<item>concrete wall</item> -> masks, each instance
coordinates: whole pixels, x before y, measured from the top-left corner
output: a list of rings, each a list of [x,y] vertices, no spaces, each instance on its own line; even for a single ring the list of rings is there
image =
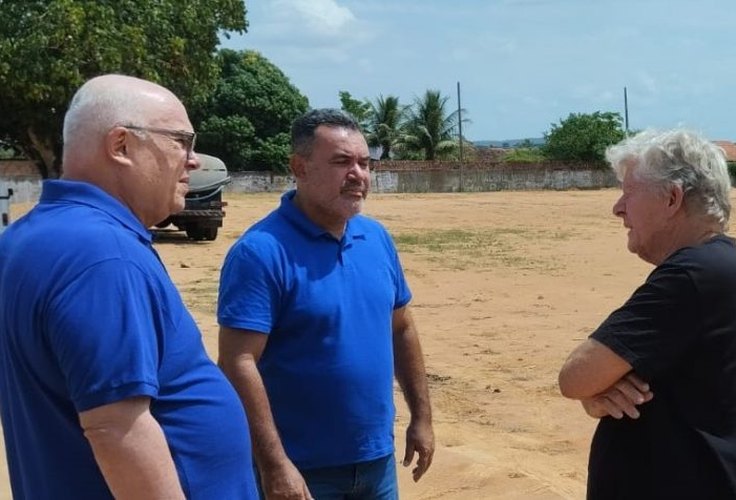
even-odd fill
[[[433,192],[477,192],[507,190],[543,190],[594,189],[617,186],[617,179],[611,170],[596,168],[584,168],[574,169],[498,167],[491,169],[472,169],[413,171],[376,171],[373,178],[374,192],[410,192],[414,193]]]
[[[282,175],[276,175],[266,172],[257,172],[231,172],[230,175],[232,180],[230,184],[225,187],[225,192],[249,193],[254,192],[284,192],[295,187],[295,184],[292,176]]]
[[[483,168],[448,167],[436,168],[409,169],[405,168],[398,169],[384,164],[372,171],[372,191],[380,193],[469,192],[476,192],[506,190],[539,190],[594,189],[617,186],[618,182],[611,170],[594,165],[563,166],[558,164],[519,164],[515,165],[501,164]],[[279,176],[255,172],[232,172],[233,183],[226,190],[232,192],[262,192],[266,191],[281,192],[294,188],[293,178],[289,176]]]
[[[33,162],[25,160],[2,160],[0,163],[0,195],[5,196],[8,188],[13,190],[13,197],[9,200],[13,203],[19,203],[35,201],[39,198],[41,189],[41,179],[37,169]]]
[[[459,164],[418,162],[392,164],[384,162],[372,171],[373,192],[382,193],[473,192],[508,190],[538,190],[593,189],[617,186],[617,181],[612,170],[595,165],[527,164],[473,164],[460,166]],[[18,203],[38,200],[42,182],[31,162],[0,161],[0,184],[15,191],[11,202]],[[276,175],[266,172],[231,172],[232,182],[225,188],[226,192],[252,193],[257,192],[282,192],[295,188],[293,177],[286,175]]]

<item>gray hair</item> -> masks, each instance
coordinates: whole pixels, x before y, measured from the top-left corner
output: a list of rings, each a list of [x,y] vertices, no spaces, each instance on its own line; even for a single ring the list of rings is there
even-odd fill
[[[355,118],[350,114],[339,109],[331,108],[312,109],[300,116],[293,122],[291,129],[291,152],[303,156],[310,156],[315,136],[315,130],[320,126],[339,127],[361,132],[360,126]]]
[[[722,149],[704,137],[692,131],[677,129],[666,131],[646,130],[606,149],[606,158],[615,172],[619,180],[623,180],[627,168],[632,165],[638,178],[649,181],[656,187],[665,190],[673,186],[679,186],[683,190],[686,210],[692,213],[705,215],[714,218],[724,230],[728,223],[731,208],[729,197],[731,184],[724,153]]]
[[[88,81],[81,86],[74,95],[64,118],[63,131],[63,137],[64,149],[88,143],[90,138],[97,137],[105,134],[112,127],[123,124],[145,124],[151,115],[150,102],[141,99],[141,87],[131,84],[136,78],[119,75],[106,75]]]

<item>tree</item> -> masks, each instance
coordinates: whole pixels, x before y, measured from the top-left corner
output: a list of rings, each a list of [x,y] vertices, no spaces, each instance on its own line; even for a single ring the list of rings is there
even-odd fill
[[[92,76],[113,72],[136,76],[160,83],[175,92],[186,104],[210,91],[217,77],[214,53],[219,41],[218,35],[224,31],[244,32],[247,28],[245,4],[243,0],[159,0],[155,2],[141,2],[137,0],[102,0],[94,2],[82,0],[12,0],[0,2],[0,88],[0,137],[7,137],[31,159],[35,161],[44,177],[60,174],[61,132],[63,118],[72,95],[81,84]]]
[[[399,145],[409,157],[414,156],[413,153],[422,152],[424,159],[430,161],[450,155],[457,149],[459,144],[456,138],[456,133],[459,121],[459,115],[457,110],[448,113],[447,108],[449,97],[441,95],[439,91],[428,89],[422,98],[416,98],[413,105],[409,110],[405,130]]]
[[[393,96],[383,97],[381,94],[374,103],[370,103],[370,112],[366,131],[369,146],[382,146],[381,160],[390,158],[394,147],[399,141],[401,136],[401,129],[404,123],[407,111],[407,107],[401,105],[398,97]]]
[[[280,70],[257,52],[223,49],[218,53],[217,62],[220,69],[220,78],[213,92],[193,107],[192,118],[199,132],[198,151],[219,156],[231,170],[271,170],[283,173],[287,169],[290,137],[289,133],[292,121],[308,109],[308,101]]]
[[[353,98],[349,92],[345,91],[339,91],[339,96],[341,104],[341,109],[351,114],[360,125],[363,130],[367,129],[369,123],[371,112],[371,104],[366,101],[361,101]]]
[[[552,124],[549,132],[545,134],[546,143],[542,149],[546,156],[551,159],[565,161],[603,161],[606,147],[622,140],[625,136],[622,126],[622,119],[619,113],[598,111],[591,114],[580,114],[572,113],[565,119],[560,121],[559,125]]]

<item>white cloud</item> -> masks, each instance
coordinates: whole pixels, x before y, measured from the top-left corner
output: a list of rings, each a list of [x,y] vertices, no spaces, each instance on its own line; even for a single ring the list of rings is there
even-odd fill
[[[627,85],[632,129],[658,124],[669,126],[687,116],[694,126],[714,131],[718,137],[736,137],[732,110],[736,108],[736,95],[731,90],[736,70],[732,30],[736,17],[733,0],[706,0],[694,10],[692,0],[623,0],[604,2],[585,0],[468,0],[454,4],[438,0],[259,0],[248,4],[249,30],[244,36],[236,36],[225,44],[229,48],[257,50],[277,64],[315,105],[336,105],[337,90],[348,90],[355,96],[370,98],[393,93],[406,101],[432,87],[454,95],[455,81],[463,82],[463,105],[474,119],[472,134],[478,138],[532,136],[570,113],[623,109],[623,87]]]
[[[283,27],[287,27],[293,30],[292,33],[298,33],[316,36],[322,38],[336,38],[349,34],[357,19],[350,9],[340,5],[334,0],[274,0],[272,4],[272,10],[268,9],[270,14],[275,21]]]

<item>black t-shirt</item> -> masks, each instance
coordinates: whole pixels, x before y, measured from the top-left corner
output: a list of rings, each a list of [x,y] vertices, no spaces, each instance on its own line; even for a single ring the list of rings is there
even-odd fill
[[[633,366],[635,372],[650,383],[655,398],[640,407],[641,417],[635,420],[625,417],[619,421],[609,417],[601,419],[592,442],[589,465],[588,499],[629,499],[688,498],[707,499],[736,498],[736,247],[730,238],[718,236],[699,246],[680,249],[659,265],[621,308],[613,312],[591,337],[607,346]]]

